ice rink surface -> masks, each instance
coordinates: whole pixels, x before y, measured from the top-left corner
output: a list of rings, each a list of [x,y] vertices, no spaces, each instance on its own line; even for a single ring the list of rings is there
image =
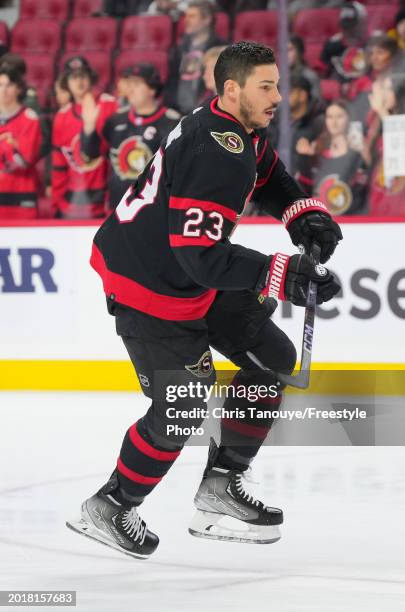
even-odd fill
[[[255,473],[261,478],[263,502],[283,508],[285,515],[282,541],[272,545],[250,545],[201,540],[191,537],[186,530],[193,511],[192,500],[206,460],[207,448],[187,447],[171,471],[141,508],[141,515],[162,540],[157,552],[149,561],[137,561],[80,536],[65,528],[65,520],[78,514],[81,502],[103,484],[113,469],[125,431],[145,410],[148,401],[133,393],[4,393],[0,393],[0,590],[76,590],[78,612],[202,612],[270,610],[276,612],[399,612],[405,609],[405,447],[264,447],[255,463]]]

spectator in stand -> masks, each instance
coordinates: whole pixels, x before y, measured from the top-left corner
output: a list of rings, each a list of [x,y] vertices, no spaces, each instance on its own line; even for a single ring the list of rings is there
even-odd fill
[[[211,47],[205,54],[203,58],[203,80],[206,88],[200,100],[200,104],[201,103],[217,94],[214,75],[214,69],[217,61],[220,54],[225,48],[225,46]]]
[[[68,104],[72,102],[72,97],[68,89],[63,86],[62,81],[63,77],[59,76],[56,80],[54,84],[54,96],[56,104],[58,109],[60,109],[64,107]]]
[[[401,8],[397,14],[395,20],[395,27],[389,30],[387,34],[391,38],[395,40],[400,50],[405,51],[405,8]]]
[[[366,74],[345,85],[344,90],[345,97],[349,102],[351,115],[353,120],[366,121],[368,111],[370,110],[369,101],[369,95],[372,89],[372,85],[377,79],[381,80],[388,76],[395,70],[400,69],[403,62],[402,53],[399,53],[397,45],[395,41],[384,34],[379,34],[370,38],[367,44],[367,53],[369,70]]]
[[[127,109],[128,105],[128,91],[129,79],[131,72],[131,68],[123,68],[118,76],[115,86],[115,95],[117,102],[119,110]]]
[[[162,85],[158,70],[150,64],[139,64],[128,70],[128,78],[127,91],[129,107],[109,117],[102,127],[101,133],[97,130],[100,108],[87,106],[83,111],[83,127],[81,137],[81,149],[83,157],[91,162],[109,151],[112,172],[109,184],[110,194],[110,207],[115,208],[127,190],[137,179],[158,149],[161,141],[178,123],[180,119],[179,113],[162,105],[159,98],[162,91]]]
[[[308,80],[311,85],[311,93],[314,98],[320,98],[320,81],[319,77],[314,70],[311,69],[307,64],[305,60],[305,44],[303,39],[297,35],[291,35],[288,44],[288,61],[290,76],[302,76]]]
[[[339,20],[341,31],[325,42],[320,58],[325,66],[325,76],[341,80],[340,74],[335,70],[334,63],[334,58],[341,57],[349,48],[364,48],[367,35],[367,9],[357,1],[345,3],[342,7]]]
[[[203,57],[205,52],[211,47],[224,45],[224,41],[215,34],[215,8],[212,3],[207,0],[195,0],[190,2],[185,13],[185,34],[179,45],[174,51],[171,58],[169,79],[166,98],[167,104],[180,110],[181,114],[187,114],[195,108],[204,91],[204,84],[202,79]]]
[[[42,139],[40,122],[36,113],[22,104],[26,94],[26,84],[22,74],[15,68],[2,64],[0,68],[0,219],[33,219],[38,217],[37,200],[38,183],[35,165],[40,156]]]
[[[98,77],[84,57],[76,56],[66,62],[60,85],[70,91],[73,102],[60,109],[55,116],[52,139],[52,203],[58,217],[65,218],[99,218],[105,214],[107,173],[108,167],[106,159],[102,155],[90,163],[82,158],[80,148],[80,135],[82,127],[82,112],[97,108],[98,116],[96,130],[100,132],[107,118],[117,110],[117,104],[114,98],[106,93],[96,97],[92,91]]]
[[[363,143],[356,130],[352,131],[349,110],[345,102],[337,100],[330,103],[326,108],[324,129],[315,142],[302,137],[297,143],[297,153],[308,158],[312,158],[312,165],[305,181],[308,190],[311,194],[320,198],[327,206],[332,215],[351,214],[364,214],[366,210],[366,187],[368,178],[365,172],[361,151]],[[306,162],[305,169],[310,168]]]
[[[312,142],[318,137],[322,130],[324,123],[324,109],[322,103],[316,98],[312,96],[312,90],[310,82],[303,76],[299,75],[293,75],[290,79],[290,89],[289,100],[291,124],[291,139],[290,143],[291,151],[291,161],[290,174],[301,179],[306,176],[302,171],[303,161],[300,157],[296,149],[297,142],[301,139],[304,138]],[[278,116],[276,115],[269,128],[271,142],[276,149],[279,138],[279,127]],[[307,190],[304,178],[303,188]]]
[[[0,61],[0,67],[8,67],[17,71],[25,78],[27,69],[26,62],[20,55],[10,52],[1,56]],[[25,98],[23,102],[24,106],[30,108],[40,115],[41,111],[40,105],[39,105],[37,93],[34,87],[33,87],[28,84],[26,87],[26,94]]]
[[[41,141],[40,159],[50,153],[51,124],[47,114],[43,113],[39,103],[37,93],[34,87],[27,84],[25,79],[27,68],[26,63],[20,55],[10,52],[3,55],[0,59],[0,67],[4,67],[20,73],[26,84],[25,89],[26,92],[24,100],[22,102],[23,106],[31,109],[38,115],[41,127],[42,136]]]
[[[153,0],[149,6],[146,12],[147,14],[156,15],[169,15],[173,21],[178,21],[182,13],[186,10],[187,6],[187,2],[184,0]]]
[[[369,196],[371,214],[385,216],[405,216],[405,174],[391,178],[384,175],[383,153],[384,149],[383,122],[385,117],[405,114],[405,77],[403,73],[396,73],[374,83],[370,99],[371,110],[368,119],[368,129],[363,154],[366,161],[371,166],[371,174]],[[401,141],[399,136],[398,150],[401,146]]]

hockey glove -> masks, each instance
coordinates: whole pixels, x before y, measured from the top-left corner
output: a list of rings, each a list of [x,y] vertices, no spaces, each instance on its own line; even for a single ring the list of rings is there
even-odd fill
[[[307,297],[308,286],[310,280],[314,281],[318,284],[317,297],[317,304],[329,301],[339,292],[340,286],[336,281],[332,273],[323,266],[319,265],[314,265],[308,255],[297,255],[289,256],[281,253],[277,253],[269,257],[269,266],[262,285],[260,293],[265,296],[289,301],[298,306],[305,306]]]
[[[332,218],[323,202],[317,199],[308,198],[306,199],[298,200],[285,209],[282,220],[295,246],[303,245],[308,254],[311,250],[312,242],[317,242],[321,248],[320,262],[325,263],[332,255],[338,243],[343,237],[340,227]]]

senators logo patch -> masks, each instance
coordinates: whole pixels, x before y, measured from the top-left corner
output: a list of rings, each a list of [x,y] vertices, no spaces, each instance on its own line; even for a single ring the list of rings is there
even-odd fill
[[[139,136],[133,136],[124,140],[117,149],[111,149],[111,161],[115,172],[121,179],[128,180],[132,180],[137,179],[142,172],[153,155],[152,151],[143,141]]]
[[[193,365],[185,365],[185,369],[192,373],[194,376],[205,378],[210,376],[213,371],[213,364],[212,355],[210,351],[206,351],[201,357],[197,363]]]
[[[239,154],[243,152],[244,148],[244,144],[242,138],[237,134],[233,132],[226,132],[222,133],[216,132],[210,132],[211,136],[224,148],[230,152]]]

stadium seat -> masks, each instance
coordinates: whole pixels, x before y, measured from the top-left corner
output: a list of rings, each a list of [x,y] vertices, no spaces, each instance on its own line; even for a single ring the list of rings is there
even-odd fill
[[[375,31],[386,31],[395,26],[395,17],[398,11],[398,6],[394,4],[387,4],[383,5],[367,5],[368,19],[368,30],[370,34]]]
[[[312,69],[321,74],[322,74],[325,69],[324,65],[320,59],[321,52],[323,48],[324,42],[313,42],[305,44],[305,59],[307,63]]]
[[[230,38],[230,23],[229,16],[224,12],[217,12],[216,15],[215,27],[215,31],[218,36],[228,42]],[[184,33],[184,16],[179,19],[176,29],[176,39],[177,43],[179,42]]]
[[[0,46],[7,47],[8,47],[9,39],[9,32],[8,27],[6,23],[2,21],[0,21]]]
[[[102,0],[74,0],[73,5],[73,17],[77,18],[78,17],[91,17],[94,13],[102,10]]]
[[[117,23],[115,19],[111,17],[94,18],[88,17],[74,19],[70,21],[66,29],[65,42],[65,50],[78,52],[85,51],[103,51],[108,52],[115,48],[117,36]]]
[[[325,8],[321,9],[307,9],[298,11],[292,23],[292,31],[296,34],[301,37],[307,42],[324,41],[332,36],[339,31],[339,16],[340,10],[332,8]]]
[[[321,93],[322,98],[327,101],[331,101],[339,98],[341,94],[341,84],[337,80],[333,79],[321,79],[320,83]]]
[[[172,31],[173,27],[171,18],[165,15],[159,16],[146,15],[142,16],[135,16],[124,18],[119,46],[123,50],[128,50],[136,48],[140,48],[162,50],[168,50],[172,43]]]
[[[161,51],[137,49],[139,50],[125,51],[118,55],[115,61],[114,74],[116,79],[122,69],[138,63],[149,63],[154,65],[159,71],[163,82],[167,81],[168,73],[168,60],[167,53]]]
[[[108,90],[111,79],[111,54],[103,51],[80,51],[79,54],[85,57],[89,62],[92,68],[94,69],[98,76],[98,80],[95,87],[95,91],[98,93],[104,92]],[[69,58],[78,54],[72,51],[65,52],[59,61],[59,72],[62,72],[64,65]]]
[[[277,42],[278,24],[278,20],[277,11],[261,11],[247,11],[238,13],[235,20],[234,34],[233,38],[236,43],[239,40],[249,40],[263,43],[274,47]]]
[[[20,19],[53,19],[60,22],[65,20],[68,17],[70,5],[70,0],[21,0],[20,5]]]
[[[29,53],[21,55],[26,63],[27,69],[26,78],[28,85],[34,87],[37,93],[40,106],[44,108],[47,104],[53,83],[55,70],[54,57],[49,54],[37,54],[33,55]]]
[[[20,20],[15,25],[12,32],[11,43],[11,51],[17,53],[23,54],[27,52],[55,54],[61,48],[61,26],[58,22],[51,20]]]

